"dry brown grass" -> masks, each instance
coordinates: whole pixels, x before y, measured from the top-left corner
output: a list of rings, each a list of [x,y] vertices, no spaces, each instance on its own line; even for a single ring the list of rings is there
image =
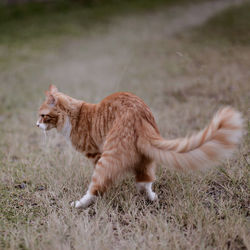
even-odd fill
[[[62,46],[53,50],[33,51],[28,47],[18,48],[1,70],[0,79],[1,84],[0,103],[0,164],[1,168],[0,197],[0,248],[5,249],[206,249],[250,249],[249,232],[249,148],[250,144],[249,129],[250,83],[250,46],[237,44],[197,43],[192,40],[194,34],[184,33],[180,36],[174,36],[166,31],[157,36],[151,36],[166,27],[165,23],[171,24],[172,17],[160,9],[150,16],[159,26],[143,24],[143,13],[137,25],[132,19],[123,19],[118,22],[112,23],[101,32],[93,31],[90,37],[78,41],[60,40]],[[162,133],[165,137],[172,138],[196,131],[204,126],[221,105],[231,105],[243,112],[246,122],[246,134],[239,150],[231,160],[205,174],[181,174],[169,171],[163,166],[158,167],[158,178],[153,188],[159,196],[159,202],[149,203],[136,193],[133,180],[129,178],[118,184],[93,206],[85,210],[72,209],[69,205],[71,201],[78,199],[87,188],[92,170],[91,165],[79,154],[73,151],[67,143],[54,132],[50,133],[46,142],[40,131],[35,128],[36,111],[50,82],[57,84],[60,90],[73,96],[90,101],[97,101],[113,91],[122,90],[129,90],[142,97],[151,107],[155,115]],[[179,8],[175,9],[175,19],[183,18],[184,10]],[[138,39],[137,35],[141,30],[144,36]]]

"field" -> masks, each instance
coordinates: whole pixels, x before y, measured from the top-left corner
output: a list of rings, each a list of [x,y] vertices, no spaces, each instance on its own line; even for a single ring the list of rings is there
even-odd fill
[[[178,5],[172,1],[158,0],[153,4],[148,1],[137,0],[120,2],[118,7],[113,3],[82,8],[77,5],[70,6],[41,8],[30,5],[26,8],[0,8],[0,186],[0,249],[191,249],[250,249],[249,197],[250,139],[250,124],[249,120],[250,104],[250,2],[229,0],[207,1],[179,1]],[[86,191],[93,169],[90,163],[53,130],[46,137],[35,125],[39,106],[44,99],[44,93],[52,82],[64,93],[89,102],[98,102],[107,95],[117,91],[130,91],[141,97],[150,106],[164,138],[176,138],[201,130],[221,106],[230,105],[241,111],[246,122],[243,141],[231,159],[205,173],[181,173],[169,171],[166,166],[158,165],[156,181],[153,188],[160,199],[151,204],[136,192],[133,177],[129,177],[117,184],[91,207],[84,210],[77,210],[70,207],[71,202],[80,198]]]

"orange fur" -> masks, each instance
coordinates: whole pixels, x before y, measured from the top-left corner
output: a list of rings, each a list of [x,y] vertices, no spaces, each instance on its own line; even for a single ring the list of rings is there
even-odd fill
[[[161,162],[167,165],[178,170],[188,170],[205,169],[228,156],[239,142],[242,134],[242,121],[241,114],[230,107],[223,108],[216,114],[208,126],[202,131],[190,137],[171,140],[166,140],[161,137],[152,113],[145,103],[138,97],[130,93],[121,92],[113,94],[107,97],[98,104],[91,104],[78,100],[72,98],[58,91],[56,87],[52,85],[46,93],[47,98],[40,108],[39,124],[46,124],[46,130],[54,128],[68,136],[74,148],[83,153],[94,163],[95,167],[88,193],[93,196],[105,192],[110,185],[120,176],[123,176],[125,172],[134,172],[137,183],[152,183],[155,179],[155,161]]]

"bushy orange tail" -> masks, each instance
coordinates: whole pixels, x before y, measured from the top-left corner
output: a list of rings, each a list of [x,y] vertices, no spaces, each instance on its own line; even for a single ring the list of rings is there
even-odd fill
[[[170,167],[181,170],[186,170],[190,169],[195,170],[203,170],[228,157],[229,157],[240,141],[243,129],[243,120],[240,113],[230,107],[226,107],[218,111],[208,126],[203,130],[189,137],[172,140],[166,140],[153,132],[152,128],[149,128],[145,123],[144,126],[147,132],[146,132],[143,137],[138,140],[138,147],[141,152],[150,158],[166,164]]]

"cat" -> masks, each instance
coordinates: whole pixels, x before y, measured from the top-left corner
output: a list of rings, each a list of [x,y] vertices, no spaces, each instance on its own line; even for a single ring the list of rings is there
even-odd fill
[[[44,130],[49,130],[54,128],[68,139],[76,150],[82,153],[94,163],[94,170],[90,184],[86,193],[80,200],[71,203],[72,206],[78,208],[85,208],[94,202],[99,194],[103,194],[112,183],[127,172],[132,172],[135,176],[136,184],[138,191],[145,193],[149,200],[154,201],[157,199],[157,194],[152,191],[152,185],[155,180],[155,162],[159,162],[167,165],[168,167],[182,171],[189,170],[202,170],[212,166],[229,156],[236,147],[242,137],[243,125],[242,114],[230,107],[226,107],[219,110],[205,129],[189,137],[170,140],[162,138],[153,116],[148,106],[138,97],[133,94],[125,92],[115,93],[107,97],[97,104],[92,104],[72,98],[62,93],[52,84],[47,92],[46,90],[46,99],[39,109],[39,117],[36,126]]]

